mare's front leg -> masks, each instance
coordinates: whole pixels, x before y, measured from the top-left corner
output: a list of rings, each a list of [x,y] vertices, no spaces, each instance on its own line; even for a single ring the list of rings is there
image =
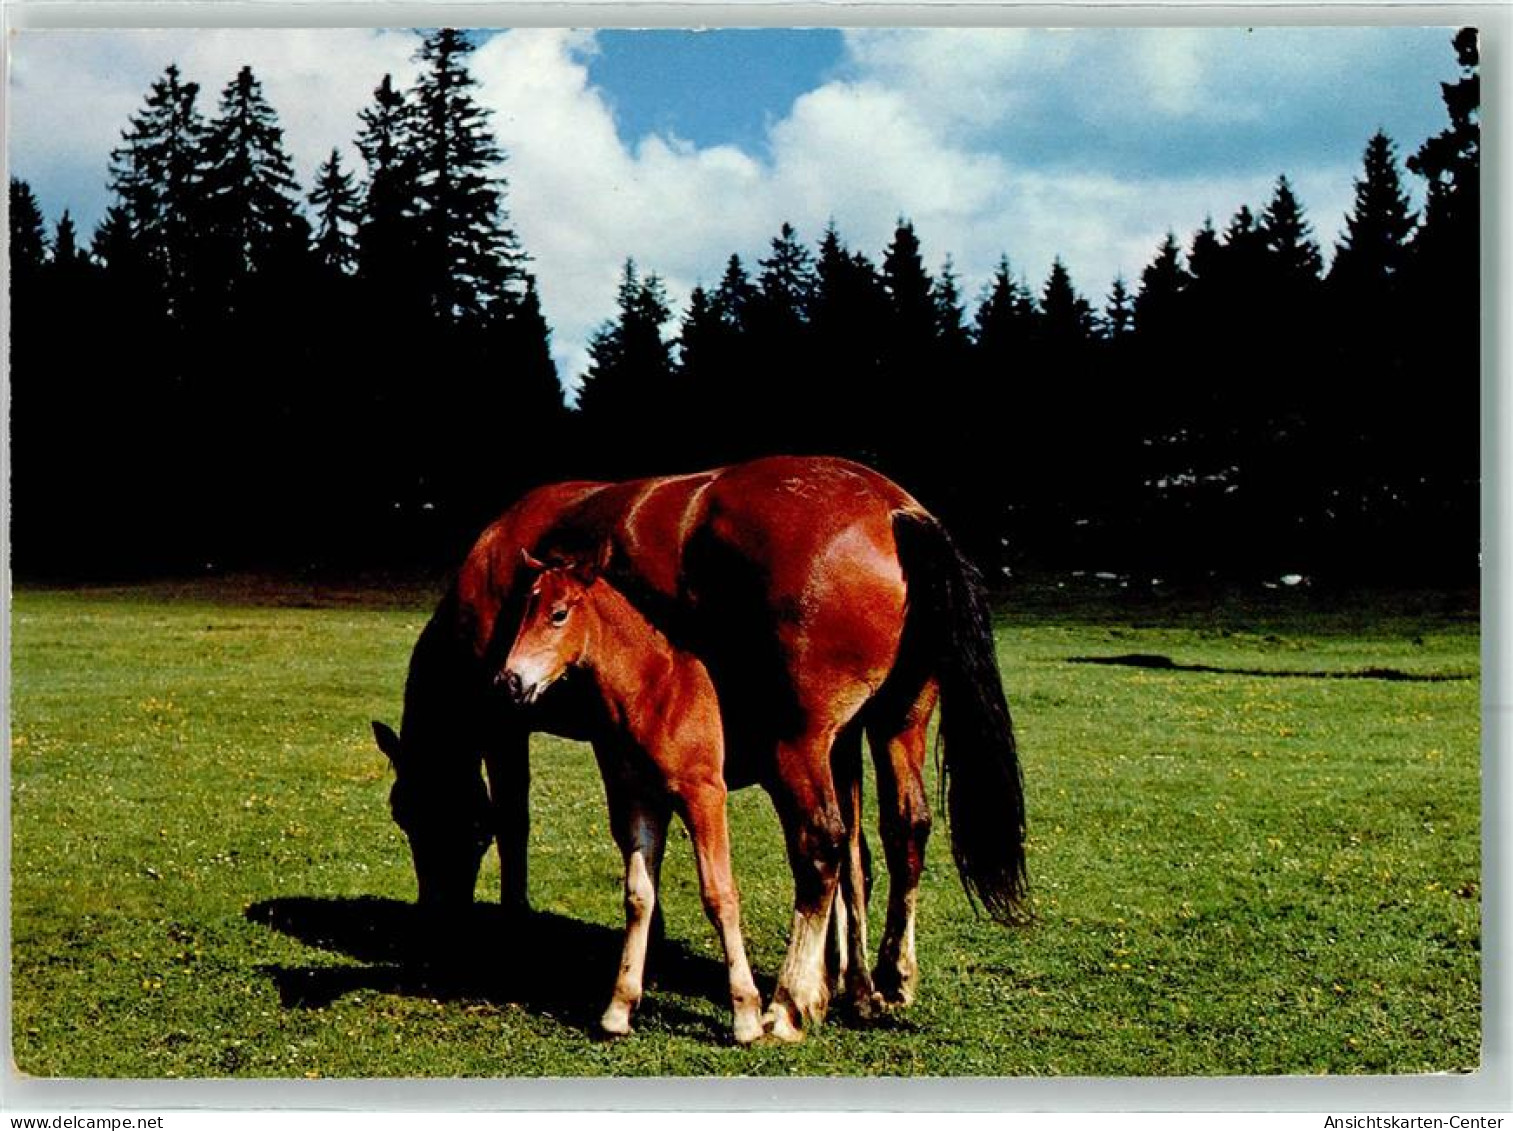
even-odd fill
[[[525,917],[529,912],[527,847],[530,827],[529,794],[530,787],[529,732],[517,723],[502,723],[494,728],[485,744],[484,759],[488,774],[492,823],[500,864],[500,905],[507,916]]]
[[[625,861],[625,899],[626,927],[621,960],[611,1000],[599,1023],[605,1035],[620,1036],[631,1032],[631,1015],[642,998],[644,969],[657,895],[653,877],[659,874],[669,815],[666,805],[653,802],[607,780],[612,831]]]
[[[681,789],[680,798],[684,818],[692,837],[704,910],[719,936],[726,959],[734,1017],[734,1037],[739,1044],[749,1044],[764,1035],[760,997],[749,966],[740,925],[739,897],[731,866],[725,782],[719,774]]]

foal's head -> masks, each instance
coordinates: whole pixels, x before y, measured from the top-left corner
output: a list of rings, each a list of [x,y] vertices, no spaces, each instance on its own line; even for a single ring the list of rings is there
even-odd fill
[[[526,566],[536,574],[526,599],[522,622],[497,680],[516,703],[526,705],[536,702],[548,687],[584,658],[590,618],[585,609],[603,566],[603,554],[593,561],[574,559],[548,565],[521,551]]]

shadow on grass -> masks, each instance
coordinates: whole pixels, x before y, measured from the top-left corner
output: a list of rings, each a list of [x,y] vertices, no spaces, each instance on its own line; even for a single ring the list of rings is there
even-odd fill
[[[623,939],[622,932],[551,913],[532,912],[522,920],[509,918],[495,905],[476,905],[464,911],[441,916],[410,903],[374,897],[345,898],[291,897],[257,902],[246,909],[245,917],[313,947],[357,960],[362,966],[262,966],[261,971],[272,979],[286,1008],[322,1009],[349,993],[369,991],[435,1000],[512,1004],[593,1035],[611,991]],[[664,940],[648,958],[648,991],[639,1016],[708,1039],[729,1035],[708,1017],[679,1006],[669,995],[703,998],[721,1005],[720,1026],[730,1003],[724,963],[691,953],[682,943]],[[772,987],[758,979],[760,989],[769,997]]]
[[[1454,682],[1476,679],[1475,675],[1467,673],[1413,673],[1391,668],[1371,668],[1348,670],[1307,670],[1222,667],[1204,664],[1178,663],[1168,656],[1157,654],[1126,654],[1111,656],[1076,656],[1067,658],[1067,663],[1131,667],[1166,671],[1244,676],[1261,678],[1347,680],[1374,680],[1408,682]]]

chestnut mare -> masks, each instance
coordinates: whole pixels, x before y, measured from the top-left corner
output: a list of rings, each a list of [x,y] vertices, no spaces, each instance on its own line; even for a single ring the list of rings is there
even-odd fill
[[[931,820],[924,780],[929,720],[939,702],[941,765],[953,856],[966,891],[1002,922],[1022,917],[1026,893],[1024,809],[1020,767],[985,600],[973,572],[937,520],[896,484],[859,464],[832,458],[774,457],[692,475],[613,483],[572,482],[541,487],[527,494],[481,535],[414,648],[405,690],[402,737],[377,722],[374,735],[396,769],[391,811],[410,841],[422,903],[469,902],[489,839],[500,847],[502,904],[525,910],[529,784],[528,735],[537,730],[591,741],[594,705],[570,678],[527,706],[499,693],[504,660],[535,579],[520,554],[581,556],[606,543],[611,549],[610,580],[673,644],[703,660],[717,692],[725,737],[725,778],[731,789],[757,782],[771,795],[782,824],[796,886],[793,928],[768,1020],[774,1037],[797,1040],[805,1022],[822,1020],[831,995],[824,950],[832,919],[839,959],[831,971],[856,1006],[908,1004],[916,989],[915,904]],[[876,768],[880,832],[891,880],[877,967],[866,973],[866,886],[859,818],[864,734]]]
[[[675,647],[600,575],[607,556],[549,566],[525,555],[523,561],[539,574],[529,592],[524,618],[504,665],[504,681],[516,703],[530,704],[570,671],[585,675],[599,704],[593,742],[608,801],[612,833],[625,861],[626,929],[622,958],[611,1002],[600,1021],[606,1035],[629,1033],[631,1013],[639,1003],[661,862],[671,813],[676,810],[691,834],[703,906],[720,939],[728,966],[736,1042],[746,1045],[764,1035],[759,998],[741,936],[738,895],[731,869],[721,720],[714,686],[702,662]]]

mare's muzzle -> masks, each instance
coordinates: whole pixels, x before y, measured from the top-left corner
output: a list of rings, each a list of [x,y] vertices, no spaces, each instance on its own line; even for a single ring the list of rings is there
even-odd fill
[[[525,701],[525,690],[522,678],[518,673],[510,669],[504,669],[495,679],[496,686],[500,687],[513,703],[520,705]]]
[[[462,908],[472,904],[477,880],[487,843],[479,844],[475,841],[438,843],[411,836],[410,841],[418,888],[418,904],[436,909]]]

